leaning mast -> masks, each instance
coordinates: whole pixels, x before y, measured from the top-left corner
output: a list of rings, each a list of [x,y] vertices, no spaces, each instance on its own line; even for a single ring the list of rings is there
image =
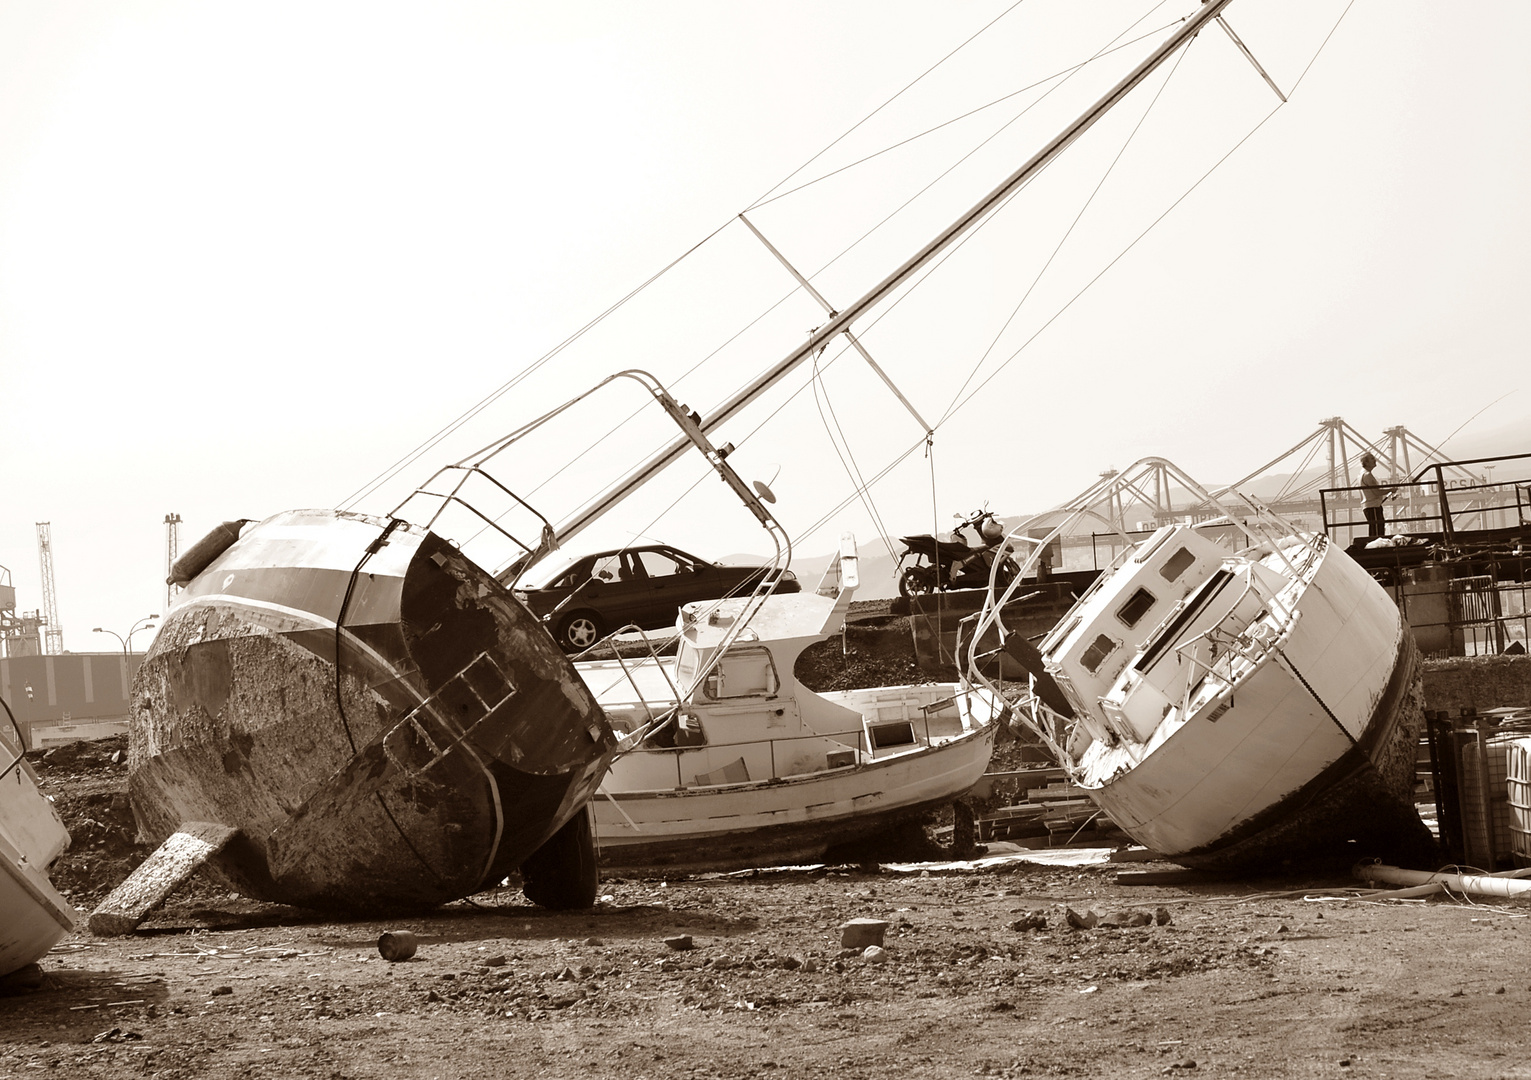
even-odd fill
[[[836,314],[776,364],[702,420],[700,430],[706,434],[735,415],[862,316],[963,235],[1086,132],[1137,85],[1216,17],[1233,0],[1203,0],[1201,8],[1160,46],[1035,155],[867,293]],[[678,438],[555,529],[560,544],[574,537],[683,455],[693,444],[690,438]]]

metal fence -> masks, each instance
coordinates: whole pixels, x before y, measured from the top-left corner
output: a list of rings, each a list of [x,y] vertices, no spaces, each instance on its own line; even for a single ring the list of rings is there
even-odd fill
[[[1531,565],[1531,453],[1433,464],[1408,481],[1384,483],[1387,493],[1385,538],[1368,537],[1360,487],[1323,489],[1320,494],[1325,530],[1333,541],[1346,544],[1350,554],[1389,590],[1412,627],[1421,650],[1430,655],[1473,656],[1525,651],[1531,626],[1527,583]]]

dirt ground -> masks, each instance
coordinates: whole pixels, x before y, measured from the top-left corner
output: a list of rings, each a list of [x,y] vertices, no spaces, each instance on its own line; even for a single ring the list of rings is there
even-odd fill
[[[606,880],[592,911],[553,914],[502,888],[409,920],[333,923],[301,911],[250,902],[196,881],[130,938],[96,939],[82,928],[42,960],[41,971],[0,988],[0,1076],[389,1078],[526,1077],[1000,1077],[1216,1075],[1263,1077],[1531,1077],[1524,1050],[1531,1042],[1531,903],[1494,900],[1367,901],[1345,869],[1262,880],[1203,879],[1164,885],[1129,884],[1131,874],[1176,868],[1163,862],[1048,864],[1059,852],[1005,855],[997,845],[988,864],[867,864],[683,878]],[[76,840],[52,876],[85,913],[150,850],[134,843],[118,744],[62,747],[36,764]],[[847,636],[853,655],[823,649],[821,677],[842,660],[858,680],[900,670],[901,656]],[[841,949],[841,925],[861,917],[888,923],[881,955]],[[379,956],[378,935],[401,929],[417,935],[414,958],[393,964]],[[1077,929],[1072,922],[1146,923]]]

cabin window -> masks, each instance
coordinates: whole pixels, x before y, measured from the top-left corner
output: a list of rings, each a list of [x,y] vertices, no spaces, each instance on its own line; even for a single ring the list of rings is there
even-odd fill
[[[1166,581],[1173,582],[1188,568],[1195,562],[1195,558],[1186,547],[1181,547],[1166,562],[1159,572]]]
[[[1134,627],[1155,604],[1155,596],[1144,588],[1138,588],[1129,599],[1116,613],[1116,617],[1125,625],[1130,628]]]
[[[775,694],[779,684],[771,654],[766,648],[731,648],[723,657],[714,671],[705,678],[702,691],[708,699],[721,700],[745,697],[768,697]]]
[[[1100,634],[1085,651],[1081,658],[1081,662],[1085,669],[1092,674],[1096,673],[1105,659],[1116,649],[1118,643],[1106,635]]]

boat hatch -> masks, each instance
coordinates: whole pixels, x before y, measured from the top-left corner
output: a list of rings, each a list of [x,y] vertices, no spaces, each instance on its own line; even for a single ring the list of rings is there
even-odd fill
[[[1116,617],[1128,628],[1134,627],[1154,606],[1157,598],[1145,588],[1139,587],[1131,596],[1116,612]]]
[[[728,650],[715,669],[705,678],[702,689],[705,697],[713,701],[747,697],[773,697],[780,684],[771,654],[767,648],[755,647]]]
[[[874,750],[879,750],[895,746],[913,745],[916,741],[913,725],[907,721],[901,721],[867,726],[868,737]]]
[[[1160,574],[1166,581],[1173,582],[1187,569],[1195,563],[1195,557],[1186,547],[1182,547],[1168,559],[1160,570]]]
[[[1108,656],[1118,648],[1119,643],[1105,634],[1099,634],[1082,655],[1080,662],[1085,669],[1092,674],[1097,673],[1101,665]]]

